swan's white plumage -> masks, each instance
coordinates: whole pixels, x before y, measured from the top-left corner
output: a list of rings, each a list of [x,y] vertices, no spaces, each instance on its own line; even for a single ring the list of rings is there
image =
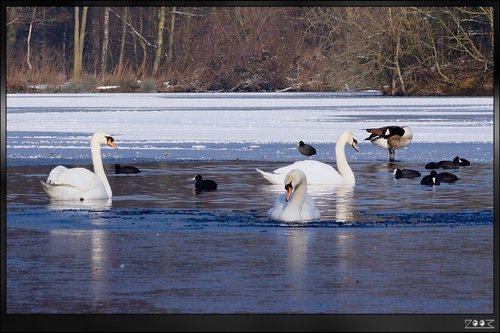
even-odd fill
[[[313,160],[305,160],[301,161],[298,161],[286,166],[276,169],[271,173],[256,169],[266,179],[273,184],[283,184],[286,174],[294,169],[299,169],[306,173],[306,175],[309,184],[335,184],[342,183],[344,180],[342,176],[331,166],[325,163]]]
[[[100,144],[108,144],[116,149],[116,144],[111,136],[101,132],[96,132],[93,137],[91,145],[93,164],[95,173],[83,168],[73,168],[69,169],[63,166],[57,166],[50,172],[46,181],[41,181],[42,186],[50,200],[66,201],[71,200],[93,200],[108,199],[112,197],[112,193],[103,168],[100,152]]]
[[[94,173],[84,168],[73,168],[69,169],[63,166],[58,166],[50,172],[46,182],[42,181],[42,185],[46,192],[49,198],[56,200],[78,200],[107,199],[108,195],[101,179]]]
[[[256,169],[266,180],[273,184],[283,184],[285,178],[288,172],[294,169],[300,169],[305,173],[308,184],[355,184],[355,178],[351,168],[348,164],[345,155],[345,145],[349,142],[357,151],[357,141],[350,132],[344,132],[338,137],[336,144],[336,155],[338,171],[330,165],[325,163],[313,160],[306,160],[294,162],[295,163],[276,169],[271,173]]]
[[[296,209],[295,211],[291,210],[286,211],[284,215],[283,211],[287,206],[288,202],[285,201],[286,194],[281,194],[276,197],[273,207],[269,209],[268,213],[268,217],[274,220],[291,221],[305,221],[319,219],[321,215],[319,211],[316,207],[314,200],[307,194],[304,200],[304,205],[300,213]]]
[[[320,213],[314,201],[307,193],[307,179],[305,174],[299,169],[294,169],[287,174],[283,182],[284,185],[291,183],[294,189],[290,199],[286,202],[286,193],[280,195],[276,197],[273,207],[268,210],[268,217],[274,220],[286,221],[290,222],[295,221],[306,221],[318,219],[320,218]]]

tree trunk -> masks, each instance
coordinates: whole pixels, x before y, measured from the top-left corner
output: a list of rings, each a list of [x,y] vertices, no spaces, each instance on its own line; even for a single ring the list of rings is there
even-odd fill
[[[175,19],[175,15],[176,7],[174,6],[172,10],[171,17],[171,21],[169,38],[168,51],[168,56],[167,61],[172,64],[173,60],[173,55],[174,39]]]
[[[74,56],[73,79],[76,80],[80,80],[82,75],[83,55],[83,51],[85,34],[87,14],[89,6],[83,7],[82,16],[80,20],[80,14],[79,7],[75,7],[75,17],[74,50]]]
[[[406,94],[406,90],[404,81],[402,75],[400,63],[401,43],[401,33],[398,29],[397,35],[397,39],[395,57],[395,65],[399,81],[400,81],[401,91],[405,96]]]
[[[163,37],[165,18],[165,8],[163,5],[161,8],[160,6],[159,19],[158,29],[157,36],[157,42],[154,62],[153,69],[153,75],[156,76],[160,64],[161,58],[163,51]]]
[[[124,7],[124,13],[122,19],[122,34],[120,50],[119,56],[118,69],[118,73],[122,72],[123,65],[123,61],[125,45],[127,21],[127,12],[128,14],[127,8],[129,7]]]
[[[142,9],[141,7],[140,14],[140,22],[139,20],[140,26],[140,31],[137,35],[139,38],[139,42],[142,48],[143,52],[143,60],[139,70],[139,74],[141,78],[148,74],[146,73],[147,67],[147,47],[146,40],[142,38],[143,28],[143,20]]]
[[[32,70],[32,66],[30,61],[31,55],[31,39],[33,26],[35,14],[36,14],[36,8],[33,8],[29,29],[27,40],[27,52],[26,59],[29,70],[30,71]]]
[[[104,33],[102,45],[101,56],[101,76],[104,78],[105,73],[107,64],[107,57],[109,45],[109,7],[105,7],[104,10],[104,25],[103,29],[104,29],[103,33]]]
[[[80,33],[79,35],[80,23],[80,12],[79,7],[75,7],[74,18],[74,45],[73,50],[74,48],[73,57],[73,79],[76,80],[80,78],[81,70],[81,59],[79,59],[79,46],[80,44],[79,39]]]

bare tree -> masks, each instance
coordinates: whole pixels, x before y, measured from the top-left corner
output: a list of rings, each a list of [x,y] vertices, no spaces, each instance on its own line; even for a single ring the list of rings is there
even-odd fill
[[[32,13],[30,22],[29,26],[29,30],[27,40],[27,44],[26,61],[30,71],[32,70],[32,65],[30,60],[31,56],[31,39],[34,21],[35,16],[37,8],[35,7],[33,8],[32,9]]]
[[[123,67],[123,61],[125,48],[125,44],[127,29],[128,9],[128,7],[124,7],[123,10],[122,24],[121,39],[120,49],[119,56],[118,67],[117,72],[121,74]]]
[[[73,75],[73,79],[77,80],[81,78],[83,67],[83,54],[85,34],[87,15],[89,6],[84,6],[82,10],[81,19],[80,16],[80,8],[75,6],[75,11],[74,18],[75,16],[74,35],[74,54]]]
[[[176,8],[175,5],[172,9],[171,14],[170,28],[169,35],[168,52],[168,56],[167,58],[168,62],[172,63],[173,61],[174,41],[175,19],[176,21]]]
[[[101,52],[101,76],[104,77],[106,69],[107,63],[107,58],[109,46],[109,14],[110,12],[109,7],[105,7],[104,10],[104,17],[103,32],[103,36]]]
[[[56,78],[62,81],[68,71],[72,71],[72,77],[78,81],[84,73],[104,77],[108,72],[122,77],[162,76],[186,90],[264,90],[289,89],[311,91],[378,89],[388,94],[412,94],[453,93],[468,85],[472,94],[478,88],[493,89],[494,8],[477,6],[425,7],[336,7],[332,6],[272,7],[101,7],[89,12],[89,7],[7,7],[7,74],[21,86],[23,82]],[[73,47],[73,55],[66,53]]]
[[[157,33],[157,38],[156,49],[153,67],[152,73],[153,75],[157,75],[158,69],[161,61],[163,50],[163,36],[165,21],[165,8],[163,5],[161,8],[160,6],[159,17],[159,21]]]

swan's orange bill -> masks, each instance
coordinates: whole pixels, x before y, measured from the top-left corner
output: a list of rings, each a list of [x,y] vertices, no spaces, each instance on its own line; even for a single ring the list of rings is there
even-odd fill
[[[116,149],[118,148],[116,141],[111,137],[110,136],[105,138],[107,138],[107,145]]]
[[[286,189],[285,198],[286,202],[288,202],[292,194],[293,188],[293,187],[291,183],[291,181],[289,184],[285,185],[285,191]]]

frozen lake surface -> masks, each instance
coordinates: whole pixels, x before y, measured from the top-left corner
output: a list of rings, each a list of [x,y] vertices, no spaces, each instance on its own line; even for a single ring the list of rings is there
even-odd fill
[[[393,98],[348,94],[157,94],[7,95],[7,310],[11,313],[484,313],[493,311],[493,98]],[[283,187],[268,184],[254,169],[271,170],[303,158],[295,146],[300,139],[313,144],[319,152],[315,159],[335,165],[334,142],[342,131],[351,130],[360,143],[360,153],[346,147],[346,156],[357,178],[355,187],[309,187],[309,194],[316,200],[322,218],[308,223],[282,223],[268,220],[266,213]],[[113,192],[113,202],[69,203],[49,203],[40,185],[55,165],[91,167],[89,141],[92,132],[103,129],[112,134],[120,149],[103,149],[104,163]],[[458,155],[471,161],[471,166],[450,170],[461,178],[457,183],[430,187],[419,185],[420,179],[393,179],[393,167],[416,169],[427,175],[426,162],[450,159]],[[368,136],[364,128],[408,124],[414,132],[413,143],[396,153],[397,162],[389,163],[387,152],[362,139]],[[218,191],[199,194],[193,192],[193,176],[198,173],[219,183]],[[143,171],[136,175],[113,174],[114,163],[137,166]]]

